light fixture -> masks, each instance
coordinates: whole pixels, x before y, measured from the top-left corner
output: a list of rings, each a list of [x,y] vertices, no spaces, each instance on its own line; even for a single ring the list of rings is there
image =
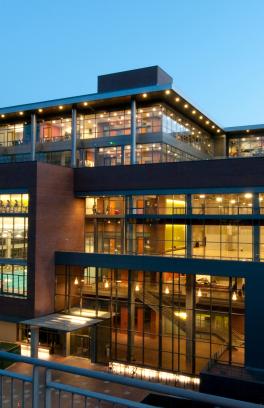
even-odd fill
[[[206,124],[209,124],[211,122],[208,120],[207,119]]]
[[[22,116],[24,113],[25,112],[20,111],[19,114],[20,115]]]
[[[170,94],[170,90],[166,90],[165,93],[165,94],[169,95]]]
[[[168,285],[165,289],[165,294],[169,294],[170,293]]]
[[[75,276],[74,285],[78,285],[79,283],[77,276],[76,278]]]
[[[200,114],[199,119],[202,120],[203,118],[202,114],[201,116]]]
[[[147,98],[147,93],[143,93],[142,97],[143,95],[143,98]]]
[[[233,198],[231,201],[230,199],[230,204],[235,204],[236,202],[235,198],[234,200]]]
[[[247,129],[246,132],[249,133],[250,131],[250,129]]]
[[[59,109],[62,110],[63,108],[62,104],[61,106],[60,104]]]
[[[180,100],[179,96],[178,98],[177,96],[175,99],[176,102],[179,102]]]
[[[217,133],[220,133],[220,129],[217,129]]]
[[[204,196],[206,195],[202,194],[198,196],[200,197],[198,198],[204,199],[206,197]]]
[[[202,293],[200,288],[199,287],[197,294],[198,297],[202,297]]]
[[[38,108],[38,112],[41,112],[39,113],[43,112],[43,110],[41,107],[39,110]]]
[[[216,201],[218,202],[222,202],[223,198],[222,200],[222,197],[216,197]]]
[[[232,295],[232,300],[235,301],[237,300],[237,295],[235,290]]]
[[[216,128],[215,127],[215,125],[212,125],[212,129]]]
[[[89,104],[86,102],[83,103],[85,107],[86,106]]]
[[[135,291],[138,292],[139,292],[140,289],[138,283],[135,287]]]
[[[252,193],[247,193],[243,196],[248,199],[252,198]]]
[[[187,109],[189,105],[186,103],[185,105],[184,103],[184,108]]]
[[[194,116],[196,114],[196,110],[193,110],[192,113]]]
[[[104,288],[106,289],[109,288],[109,283],[107,279],[104,284]]]
[[[3,118],[6,116],[3,114],[0,116]]]

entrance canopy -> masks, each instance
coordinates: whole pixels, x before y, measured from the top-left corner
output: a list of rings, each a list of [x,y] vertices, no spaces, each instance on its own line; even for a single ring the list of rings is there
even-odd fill
[[[87,317],[77,316],[56,313],[44,316],[23,321],[20,323],[41,328],[45,328],[49,329],[56,330],[63,332],[70,332],[75,331],[81,329],[85,327],[89,327],[101,322],[101,320]]]

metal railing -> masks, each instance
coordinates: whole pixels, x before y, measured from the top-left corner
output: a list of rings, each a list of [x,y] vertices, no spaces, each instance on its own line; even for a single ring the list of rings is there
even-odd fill
[[[149,405],[105,393],[90,390],[89,387],[83,388],[66,383],[66,381],[78,375],[78,385],[82,383],[79,377],[83,377],[87,379],[93,379],[101,381],[100,391],[105,383],[111,383],[133,388],[137,391],[142,390],[146,392],[152,392],[169,396],[184,398],[195,402],[206,403],[210,403],[215,407],[242,408],[257,408],[259,405],[252,403],[201,393],[195,391],[154,383],[129,378],[104,372],[91,370],[33,358],[21,356],[5,352],[0,352],[0,359],[17,363],[24,363],[28,364],[32,367],[32,371],[31,375],[24,375],[25,370],[20,368],[20,372],[5,370],[0,370],[0,407],[3,408],[38,408],[43,407],[47,408],[58,407],[68,408],[79,407],[116,407],[146,408],[151,406]],[[66,375],[65,381],[53,379],[54,372],[59,372]]]

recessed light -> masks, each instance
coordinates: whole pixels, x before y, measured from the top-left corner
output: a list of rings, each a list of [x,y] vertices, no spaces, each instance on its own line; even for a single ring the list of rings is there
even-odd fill
[[[200,114],[199,119],[202,120],[203,118],[202,114],[201,116]]]
[[[212,125],[212,129],[216,128],[215,127],[215,125]]]
[[[37,110],[41,113],[42,111],[43,113],[43,109],[40,108],[40,109]]]
[[[84,106],[87,106],[89,104],[86,102],[84,102]]]
[[[184,106],[185,109],[187,109],[189,105],[186,103]]]
[[[147,93],[143,93],[142,97],[143,95],[143,98],[145,98],[147,97]]]
[[[207,119],[206,124],[209,124],[211,122],[208,120]]]
[[[25,113],[21,111],[20,110],[19,115],[23,115]]]
[[[220,133],[220,129],[217,129],[217,133]]]
[[[165,94],[169,95],[170,94],[170,90],[166,90],[165,93]]]
[[[193,114],[195,115],[196,114],[196,110],[193,110],[192,113]]]
[[[179,102],[180,100],[179,96],[178,98],[177,96],[175,99],[176,102]]]
[[[59,109],[62,110],[63,108],[62,104],[61,106],[60,104]]]
[[[248,133],[251,131],[248,129],[245,131]]]
[[[6,116],[3,114],[0,116],[3,118]]]

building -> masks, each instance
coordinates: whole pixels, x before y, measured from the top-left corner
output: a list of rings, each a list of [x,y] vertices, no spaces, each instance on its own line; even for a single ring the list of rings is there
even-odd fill
[[[0,263],[1,267],[0,322],[1,339],[7,341],[31,341],[33,356],[38,342],[56,352],[85,356],[96,362],[145,367],[160,371],[184,374],[196,378],[212,359],[229,365],[264,370],[264,305],[263,301],[264,279],[262,263],[264,259],[264,125],[223,129],[172,88],[172,77],[157,66],[140,69],[98,77],[98,93],[0,109]]]

